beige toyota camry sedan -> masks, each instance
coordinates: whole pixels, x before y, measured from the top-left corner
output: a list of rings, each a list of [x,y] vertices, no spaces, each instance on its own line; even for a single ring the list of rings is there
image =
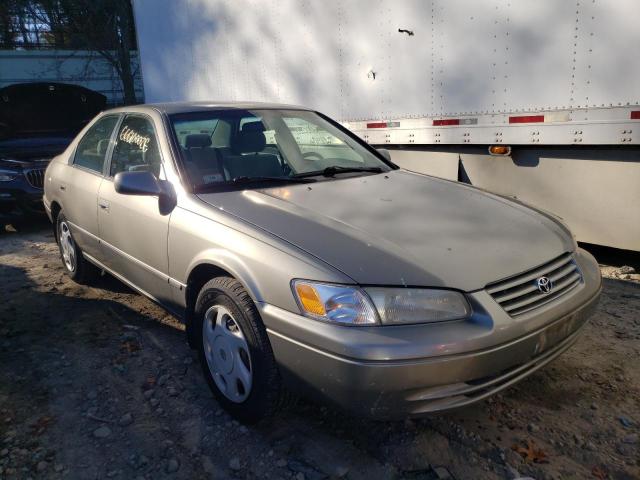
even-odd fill
[[[44,200],[68,275],[83,283],[95,272],[106,271],[184,320],[189,344],[199,352],[204,375],[217,400],[235,417],[251,423],[275,412],[291,392],[332,403],[359,414],[383,418],[413,416],[468,405],[510,386],[548,363],[574,343],[597,302],[602,283],[595,259],[578,247],[567,227],[555,216],[469,186],[398,169],[383,150],[378,152],[326,116],[304,108],[284,105],[180,103],[136,106],[106,111],[96,117],[46,170]]]

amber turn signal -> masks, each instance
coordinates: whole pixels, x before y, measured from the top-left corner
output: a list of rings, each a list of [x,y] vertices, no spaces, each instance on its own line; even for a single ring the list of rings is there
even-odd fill
[[[511,148],[510,146],[500,145],[493,145],[488,148],[488,150],[491,155],[500,156],[506,156],[511,154]]]
[[[320,316],[324,316],[326,313],[323,302],[315,288],[311,285],[304,283],[297,283],[295,286],[296,292],[304,310],[308,313]]]

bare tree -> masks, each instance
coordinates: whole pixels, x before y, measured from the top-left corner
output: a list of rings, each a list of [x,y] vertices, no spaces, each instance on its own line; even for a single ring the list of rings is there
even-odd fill
[[[0,42],[3,48],[35,48],[52,47],[64,50],[87,50],[97,53],[116,71],[122,86],[124,104],[131,104],[137,101],[135,93],[135,77],[137,72],[131,66],[131,51],[137,49],[132,9],[130,0],[0,0]]]
[[[68,25],[68,21],[66,17],[65,12],[60,2],[56,0],[42,0],[38,2],[33,2],[31,8],[38,11],[38,17],[44,21],[48,28],[48,43],[59,49],[64,49],[69,47],[68,43],[69,39]]]
[[[15,34],[12,15],[12,2],[8,1],[6,2],[0,2],[0,48],[7,49],[12,48],[15,38]]]
[[[136,104],[135,85],[135,76],[137,72],[133,70],[131,62],[131,51],[136,49],[135,28],[130,0],[26,0],[29,13],[41,23],[47,25],[49,35],[52,39],[51,43],[58,48],[94,51],[115,69],[121,82],[125,104]]]
[[[136,103],[135,86],[135,72],[132,68],[131,61],[131,50],[136,50],[135,30],[131,5],[129,0],[41,0],[42,5],[48,4],[47,9],[59,13],[60,23],[65,22],[70,36],[71,43],[96,52],[108,62],[116,71],[122,84],[124,100],[126,104]]]

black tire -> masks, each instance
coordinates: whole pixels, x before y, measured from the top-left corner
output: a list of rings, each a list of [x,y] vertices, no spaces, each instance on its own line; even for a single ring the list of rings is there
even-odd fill
[[[206,283],[201,290],[196,301],[193,329],[203,374],[216,399],[227,412],[242,423],[252,424],[271,416],[288,402],[290,394],[284,389],[267,334],[266,329],[250,296],[238,281],[229,277],[217,277]],[[240,403],[232,401],[221,391],[214,379],[205,354],[205,343],[203,329],[206,311],[215,306],[221,306],[231,313],[234,321],[241,330],[249,350],[252,384],[247,398]]]
[[[59,247],[60,255],[63,265],[68,276],[77,283],[82,284],[88,284],[96,277],[97,269],[94,265],[88,262],[84,257],[82,251],[73,238],[66,218],[61,211],[56,218],[56,239]],[[65,240],[65,234],[67,230],[72,242],[68,247],[73,249],[74,261],[70,263],[65,259],[65,255],[63,243]]]

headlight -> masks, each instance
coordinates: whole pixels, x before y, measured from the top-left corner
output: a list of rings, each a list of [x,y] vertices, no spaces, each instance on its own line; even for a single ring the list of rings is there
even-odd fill
[[[373,301],[382,324],[388,325],[426,323],[446,321],[467,318],[471,313],[471,309],[465,297],[459,292],[448,290],[404,288],[367,288],[366,292]]]
[[[316,283],[302,280],[294,280],[292,284],[294,293],[303,314],[309,317],[335,323],[351,325],[370,325],[379,323],[374,307],[363,291],[356,287]]]
[[[0,169],[0,182],[6,182],[14,180],[19,174],[15,171],[11,170],[6,170]]]
[[[463,295],[457,292],[448,290],[401,288],[381,288],[375,287],[363,289],[358,287],[317,283],[303,280],[293,280],[292,285],[294,293],[303,314],[308,317],[329,322],[347,325],[394,325],[438,322],[466,318],[471,314],[471,308]]]

